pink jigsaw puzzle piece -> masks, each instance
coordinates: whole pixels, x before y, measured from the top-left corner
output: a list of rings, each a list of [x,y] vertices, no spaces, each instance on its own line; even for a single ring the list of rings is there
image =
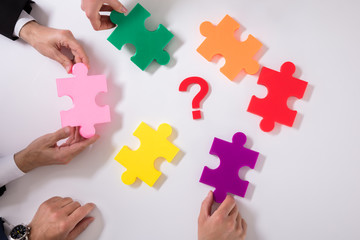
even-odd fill
[[[95,135],[95,124],[110,122],[110,111],[108,105],[102,106],[98,106],[95,101],[97,94],[101,92],[107,92],[107,86],[106,77],[103,75],[87,76],[88,69],[83,63],[78,63],[73,66],[72,72],[76,76],[71,78],[56,79],[58,92],[58,97],[68,96],[72,99],[74,107],[67,111],[60,111],[62,126],[80,126],[80,134],[85,138],[89,138]]]
[[[214,200],[219,203],[223,202],[226,197],[227,193],[231,193],[243,197],[245,196],[249,182],[239,178],[239,172],[241,168],[246,167],[253,169],[255,166],[259,153],[244,147],[247,139],[245,134],[238,132],[232,137],[233,142],[228,142],[215,137],[209,154],[217,155],[220,159],[220,163],[219,167],[215,169],[211,169],[205,166],[204,168],[199,182],[215,187],[214,196]]]
[[[302,98],[307,87],[307,82],[293,77],[293,75],[296,69],[294,64],[290,62],[285,62],[281,67],[280,72],[264,67],[262,69],[258,80],[258,84],[266,86],[268,90],[268,93],[266,97],[262,99],[253,96],[248,107],[247,111],[260,116],[263,117],[260,124],[260,128],[265,132],[273,131],[276,122],[287,126],[292,127],[297,114],[297,112],[288,108],[287,103],[288,98],[291,97]]]

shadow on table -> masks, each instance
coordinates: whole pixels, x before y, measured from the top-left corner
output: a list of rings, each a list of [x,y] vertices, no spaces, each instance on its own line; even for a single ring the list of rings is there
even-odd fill
[[[242,207],[240,203],[237,200],[237,204],[242,217],[244,218],[247,224],[247,230],[246,239],[256,240],[260,240],[265,239],[267,239],[262,236],[261,236],[257,228],[256,221],[256,217],[254,213],[248,208]]]

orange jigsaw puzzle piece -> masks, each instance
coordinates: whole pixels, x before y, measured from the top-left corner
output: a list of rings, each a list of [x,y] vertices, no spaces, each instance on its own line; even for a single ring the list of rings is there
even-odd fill
[[[234,33],[241,25],[228,15],[226,15],[220,23],[216,26],[209,22],[202,23],[200,27],[200,31],[203,36],[207,37],[197,50],[201,55],[209,61],[216,55],[221,55],[226,59],[226,63],[220,70],[225,76],[231,80],[234,80],[237,75],[244,69],[249,74],[255,74],[259,69],[259,65],[257,61],[253,59],[254,56],[261,48],[263,44],[250,34],[246,41],[241,42],[235,38]]]

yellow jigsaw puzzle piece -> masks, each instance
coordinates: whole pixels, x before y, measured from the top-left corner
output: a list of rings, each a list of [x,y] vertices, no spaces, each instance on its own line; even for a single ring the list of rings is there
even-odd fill
[[[172,129],[170,125],[164,123],[159,126],[157,131],[155,130],[142,121],[133,134],[135,136],[142,142],[140,146],[135,152],[126,146],[124,146],[116,156],[115,159],[128,170],[122,174],[122,181],[128,185],[135,183],[136,178],[140,179],[150,186],[153,186],[162,173],[154,168],[154,162],[155,160],[161,157],[165,158],[168,162],[172,161],[179,151],[179,149],[167,139],[172,134]]]

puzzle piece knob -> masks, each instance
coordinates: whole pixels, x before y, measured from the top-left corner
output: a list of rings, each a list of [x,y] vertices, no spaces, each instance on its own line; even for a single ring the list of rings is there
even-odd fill
[[[207,21],[205,22],[203,22],[200,26],[200,33],[204,36],[206,37],[212,33],[215,29],[215,24],[214,26],[211,22]]]
[[[160,65],[164,65],[168,64],[170,60],[170,56],[166,51],[162,51],[159,55],[156,60]]]
[[[265,132],[269,132],[273,130],[275,126],[275,122],[273,121],[268,120],[264,119],[262,120],[261,120],[260,124],[260,128]]]
[[[83,136],[85,138],[90,138],[94,136],[96,131],[95,132],[95,128],[93,127],[80,127],[80,132],[81,136]]]
[[[163,136],[166,137],[170,136],[172,132],[172,129],[170,125],[168,124],[165,123],[161,124],[158,128],[158,133]]]
[[[295,72],[296,68],[294,64],[291,62],[284,62],[286,63],[282,64],[280,71],[283,73],[288,74],[286,75],[292,76]]]
[[[232,136],[234,137],[232,138],[233,142],[234,143],[240,146],[243,146],[246,142],[247,138],[245,134],[241,132],[238,132]]]
[[[76,63],[78,64],[74,64],[72,70],[73,75],[78,76],[87,76],[88,70],[87,66],[85,64],[81,63]]]
[[[123,173],[121,178],[124,184],[125,183],[126,185],[130,185],[133,184],[136,180],[136,176],[130,172],[128,171],[127,171]]]

